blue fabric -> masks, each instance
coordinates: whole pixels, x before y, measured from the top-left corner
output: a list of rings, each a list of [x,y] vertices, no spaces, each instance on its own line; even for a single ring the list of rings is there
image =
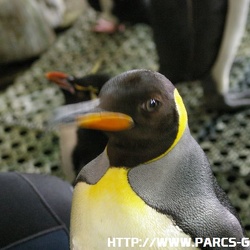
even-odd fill
[[[6,249],[11,250],[69,250],[69,239],[68,235],[63,229],[59,229],[59,230],[46,233],[37,237],[31,238],[26,241],[18,243],[18,244],[12,247]]]
[[[28,174],[13,172],[0,173],[0,181],[1,185],[0,192],[0,249],[10,249],[9,246],[15,246],[19,249],[68,249],[69,227],[71,205],[72,193],[72,186],[68,183],[54,176],[38,174]],[[11,249],[17,249],[12,247]]]

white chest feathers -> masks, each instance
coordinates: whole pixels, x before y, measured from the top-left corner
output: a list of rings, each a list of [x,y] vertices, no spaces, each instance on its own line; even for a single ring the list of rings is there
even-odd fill
[[[179,243],[176,247],[168,247],[168,239],[177,240],[187,240],[192,244],[192,239],[180,229],[174,225],[172,220],[165,215],[159,213],[154,209],[148,206],[131,188],[127,180],[127,170],[119,168],[110,168],[98,183],[94,185],[89,185],[83,182],[79,182],[76,186],[74,191],[71,220],[71,250],[83,250],[138,249],[169,249],[174,250],[183,249]],[[196,249],[191,246],[184,249]]]

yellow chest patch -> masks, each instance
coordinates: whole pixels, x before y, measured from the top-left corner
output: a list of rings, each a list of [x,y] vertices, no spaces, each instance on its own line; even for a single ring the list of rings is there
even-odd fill
[[[97,184],[93,185],[89,185],[83,182],[79,182],[75,188],[73,198],[71,220],[71,249],[78,250],[91,250],[98,249],[102,250],[115,248],[124,249],[130,249],[126,244],[119,246],[109,245],[111,239],[118,238],[138,238],[143,243],[147,238],[150,239],[162,237],[173,237],[190,238],[181,231],[178,227],[174,226],[172,220],[165,215],[159,213],[155,210],[147,205],[141,198],[137,196],[130,186],[127,179],[127,170],[122,168],[110,168]],[[151,247],[149,244],[142,249],[168,249],[165,247],[161,248],[154,244]],[[183,249],[170,247],[169,249]]]

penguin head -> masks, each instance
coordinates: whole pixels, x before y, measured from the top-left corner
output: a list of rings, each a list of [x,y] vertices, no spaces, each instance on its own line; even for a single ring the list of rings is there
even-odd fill
[[[132,70],[119,75],[109,80],[103,87],[99,95],[100,101],[99,105],[90,113],[84,115],[77,118],[78,125],[85,128],[102,130],[106,132],[109,138],[107,147],[107,151],[111,165],[116,166],[120,166],[133,167],[137,165],[157,158],[171,150],[181,137],[187,125],[187,116],[185,108],[181,98],[177,90],[169,80],[159,73],[147,70]]]
[[[103,74],[92,74],[79,78],[67,74],[62,72],[58,72],[54,71],[56,72],[49,72],[45,75],[47,79],[56,84],[61,88],[64,94],[66,101],[67,104],[75,103],[83,101],[88,101],[88,100],[96,98],[98,95],[102,86],[103,86],[105,82],[109,80],[110,76]]]

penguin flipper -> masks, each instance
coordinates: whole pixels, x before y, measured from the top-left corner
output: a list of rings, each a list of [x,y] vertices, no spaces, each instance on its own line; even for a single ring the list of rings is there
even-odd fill
[[[229,210],[238,220],[240,223],[240,220],[239,215],[238,215],[236,210],[233,206],[227,195],[224,191],[219,185],[215,177],[213,175],[213,183],[214,191],[218,200],[219,200],[221,204]]]
[[[213,174],[206,156],[198,144],[190,134],[187,129],[177,145],[165,156],[149,164],[142,164],[130,170],[128,174],[128,179],[131,186],[135,193],[144,200],[146,204],[161,213],[171,217],[175,224],[193,239],[198,237],[203,238],[226,237],[228,238],[233,237],[240,241],[245,236],[241,225],[228,199],[217,183]],[[181,153],[183,157],[177,157]]]

